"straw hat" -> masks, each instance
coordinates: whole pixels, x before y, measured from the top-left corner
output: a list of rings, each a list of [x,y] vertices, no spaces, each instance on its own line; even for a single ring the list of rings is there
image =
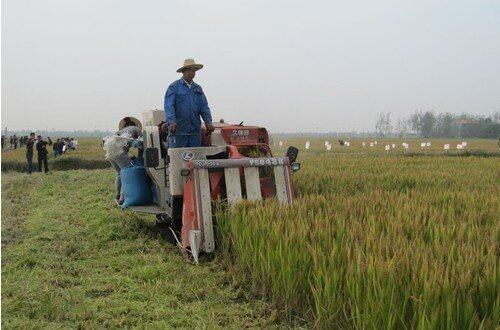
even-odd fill
[[[183,66],[176,71],[179,73],[180,73],[185,69],[190,68],[194,68],[196,71],[201,69],[202,67],[203,69],[203,64],[196,64],[194,60],[195,59],[185,59],[184,62]]]
[[[129,116],[129,117],[125,117],[119,121],[119,126],[118,130],[123,130],[121,129],[125,128],[126,120],[128,118],[128,121],[132,122],[135,126],[142,130],[142,125],[140,121],[134,117]]]

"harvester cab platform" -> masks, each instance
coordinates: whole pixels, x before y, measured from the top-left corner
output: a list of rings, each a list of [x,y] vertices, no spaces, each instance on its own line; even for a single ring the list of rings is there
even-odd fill
[[[296,148],[290,146],[285,157],[273,157],[269,144],[269,136],[266,128],[255,126],[231,125],[223,123],[214,123],[215,129],[211,134],[202,127],[202,147],[188,148],[167,148],[162,141],[162,125],[164,121],[164,110],[151,110],[143,112],[142,124],[144,151],[144,167],[153,184],[153,204],[129,207],[134,211],[156,214],[158,224],[168,224],[175,232],[180,233],[179,247],[191,253],[196,264],[200,252],[211,253],[215,250],[213,202],[218,201],[229,203],[236,203],[243,199],[258,201],[269,198],[275,198],[283,203],[292,203],[294,195],[291,184],[291,172],[299,169],[301,164],[295,163],[298,153]]]

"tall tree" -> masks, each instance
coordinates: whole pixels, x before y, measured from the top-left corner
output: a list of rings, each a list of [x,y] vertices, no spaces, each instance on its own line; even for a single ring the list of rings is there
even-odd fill
[[[379,118],[376,123],[375,127],[377,134],[381,137],[385,136],[391,133],[392,130],[391,119],[390,117],[391,115],[390,111],[386,113],[380,113]]]
[[[403,119],[404,118],[399,118],[397,124],[397,128],[398,136],[399,138],[403,138],[406,135],[407,131],[407,120]]]
[[[416,111],[409,117],[408,121],[408,125],[411,129],[413,133],[420,135],[421,135],[421,128],[423,113],[420,111]]]
[[[455,117],[453,114],[449,113],[440,113],[436,118],[436,120],[435,135],[441,137],[450,137],[455,135],[455,131],[454,126]]]
[[[421,119],[421,136],[425,138],[431,137],[433,135],[435,127],[436,119],[434,113],[429,111],[426,111],[423,115]]]

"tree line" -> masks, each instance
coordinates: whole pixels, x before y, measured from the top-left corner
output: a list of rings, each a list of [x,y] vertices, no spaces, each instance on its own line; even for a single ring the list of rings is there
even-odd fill
[[[389,112],[381,113],[376,123],[375,128],[377,135],[381,137],[397,136],[400,137],[407,137],[411,136],[425,138],[437,137],[450,138],[489,138],[496,139],[500,137],[500,112],[496,112],[490,116],[472,115],[466,114],[456,115],[448,112],[435,114],[433,111],[416,111],[407,118],[399,118],[394,126]]]

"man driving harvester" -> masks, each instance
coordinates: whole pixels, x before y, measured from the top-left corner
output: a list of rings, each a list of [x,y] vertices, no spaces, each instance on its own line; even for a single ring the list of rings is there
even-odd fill
[[[201,147],[201,124],[200,115],[203,120],[208,131],[213,133],[214,129],[210,109],[205,95],[200,85],[193,82],[197,70],[203,68],[203,64],[198,64],[192,59],[186,59],[182,67],[176,71],[182,74],[182,78],[173,82],[167,89],[164,102],[164,107],[167,125],[168,125],[168,148]]]

